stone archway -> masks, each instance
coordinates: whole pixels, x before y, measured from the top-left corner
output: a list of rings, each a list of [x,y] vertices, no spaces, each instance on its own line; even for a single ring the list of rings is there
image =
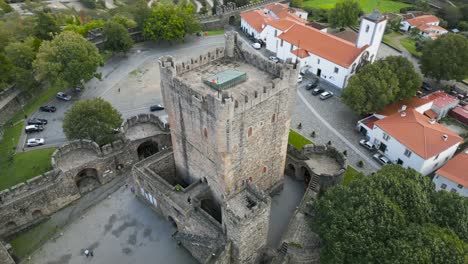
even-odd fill
[[[168,220],[171,224],[171,225],[177,229],[178,229],[177,223],[176,222],[172,216],[168,216]]]
[[[98,175],[98,171],[94,168],[87,168],[82,170],[77,174],[75,178],[75,182],[81,194],[83,194],[88,192],[96,188],[101,185],[99,179]]]
[[[234,15],[231,15],[229,18],[229,25],[233,26],[234,24],[235,26],[236,20],[236,19]]]
[[[286,167],[285,173],[286,175],[294,178],[295,180],[296,176],[296,170],[294,165],[290,163]]]
[[[16,227],[17,225],[14,221],[10,221],[6,223],[6,228],[8,229],[12,229]]]
[[[302,166],[304,167],[301,167],[301,174],[303,177],[305,185],[308,186],[309,183],[311,179],[311,175],[309,171],[306,167]]]
[[[159,148],[158,143],[154,142],[156,141],[149,140],[142,143],[138,146],[137,151],[139,159],[140,160],[144,159],[157,153],[158,151],[159,153]]]
[[[32,218],[35,219],[42,217],[42,215],[43,215],[41,210],[37,209],[38,210],[34,210],[32,213]]]

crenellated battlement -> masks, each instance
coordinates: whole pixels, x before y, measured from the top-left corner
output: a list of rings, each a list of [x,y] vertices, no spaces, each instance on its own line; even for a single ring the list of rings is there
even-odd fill
[[[177,76],[191,70],[195,69],[201,66],[205,65],[214,61],[225,57],[225,49],[226,48],[222,47],[221,48],[217,48],[209,51],[196,57],[193,57],[185,61],[177,62],[175,66]]]
[[[121,126],[121,132],[125,134],[127,132],[129,128],[142,124],[149,123],[154,124],[164,131],[168,131],[169,127],[167,123],[164,121],[158,116],[151,114],[139,114],[138,116],[134,116],[124,121]]]
[[[55,169],[42,174],[30,179],[25,182],[18,184],[0,192],[0,205],[9,203],[14,201],[19,198],[23,197],[31,192],[34,192],[41,189],[46,187],[50,184],[55,182],[55,180],[60,176],[61,170]]]

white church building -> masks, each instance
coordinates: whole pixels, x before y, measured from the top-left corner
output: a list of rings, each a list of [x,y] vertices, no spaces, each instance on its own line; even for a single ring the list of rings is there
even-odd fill
[[[266,42],[266,49],[274,53],[279,59],[284,60],[290,58],[302,67],[308,67],[310,72],[340,88],[346,87],[348,81],[351,76],[356,73],[356,70],[367,63],[372,63],[375,59],[384,33],[387,20],[383,15],[376,11],[361,18],[359,33],[355,42],[345,39],[315,28],[309,25],[307,21],[298,16],[294,13],[289,13],[289,15],[282,18],[281,17],[269,16],[269,12],[260,12],[259,16],[263,17],[259,25],[255,25],[249,21],[254,21],[254,11],[249,11],[251,19],[245,19],[241,13],[241,27],[250,27],[259,29],[254,33]]]

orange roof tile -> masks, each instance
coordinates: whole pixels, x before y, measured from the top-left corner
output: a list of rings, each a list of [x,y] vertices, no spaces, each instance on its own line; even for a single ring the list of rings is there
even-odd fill
[[[285,4],[278,3],[274,3],[269,5],[268,5],[264,7],[264,8],[269,10],[277,15],[278,15],[283,12],[287,12],[289,8],[289,6]]]
[[[398,101],[386,106],[385,108],[377,112],[377,114],[387,116],[389,116],[396,113],[401,109],[404,104],[408,110],[409,109],[410,109],[419,107],[425,104],[429,103],[434,100],[426,97],[419,98],[417,97],[412,97],[411,99],[407,99]]]
[[[407,20],[408,23],[413,26],[417,26],[429,23],[439,22],[440,21],[436,16],[432,15],[424,15],[420,16],[413,18]]]
[[[259,33],[263,31],[263,30],[267,25],[269,21],[273,20],[272,16],[267,15],[261,10],[252,10],[254,11],[245,12],[240,14],[241,17],[251,26]]]
[[[430,118],[431,119],[436,119],[438,115],[432,110],[430,109],[426,111],[425,110],[424,115]]]
[[[462,142],[462,138],[447,128],[436,122],[432,124],[429,122],[429,118],[419,113],[413,109],[406,110],[404,117],[400,112],[375,122],[374,124],[412,151],[426,160],[459,143]],[[447,139],[442,138],[447,134]]]
[[[419,25],[418,28],[419,29],[424,32],[428,33],[432,33],[432,32],[437,30],[443,32],[448,32],[445,28],[438,26],[434,25],[430,25],[424,24],[423,25]]]
[[[435,173],[453,181],[464,186],[464,187],[468,187],[468,149],[454,157],[450,160]]]
[[[288,29],[297,23],[296,21],[288,19],[280,19],[278,20],[273,20],[269,22],[269,25],[273,27],[282,31],[284,31]]]
[[[368,46],[365,46],[360,49],[355,47],[354,43],[349,42],[334,36],[311,27],[298,24],[295,24],[277,37],[282,39],[309,52],[340,65],[344,67],[349,67],[356,59]]]
[[[300,58],[304,58],[310,56],[306,50],[302,49],[296,49],[291,52],[292,53],[298,57]]]
[[[445,91],[438,91],[434,92],[422,98],[426,98],[433,101],[433,105],[439,108],[443,108],[449,105],[457,104],[459,101],[459,100],[452,96],[444,92]]]

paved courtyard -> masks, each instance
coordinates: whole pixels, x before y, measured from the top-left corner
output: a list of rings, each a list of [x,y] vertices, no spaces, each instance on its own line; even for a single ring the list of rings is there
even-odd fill
[[[50,240],[32,255],[30,260],[25,260],[25,264],[78,264],[87,263],[106,264],[153,263],[184,264],[197,263],[193,257],[182,247],[178,246],[171,236],[175,229],[171,224],[139,200],[131,193],[130,189],[123,186],[104,200],[75,220],[63,230],[63,235],[54,240]],[[85,258],[84,249],[92,249],[95,257]]]

